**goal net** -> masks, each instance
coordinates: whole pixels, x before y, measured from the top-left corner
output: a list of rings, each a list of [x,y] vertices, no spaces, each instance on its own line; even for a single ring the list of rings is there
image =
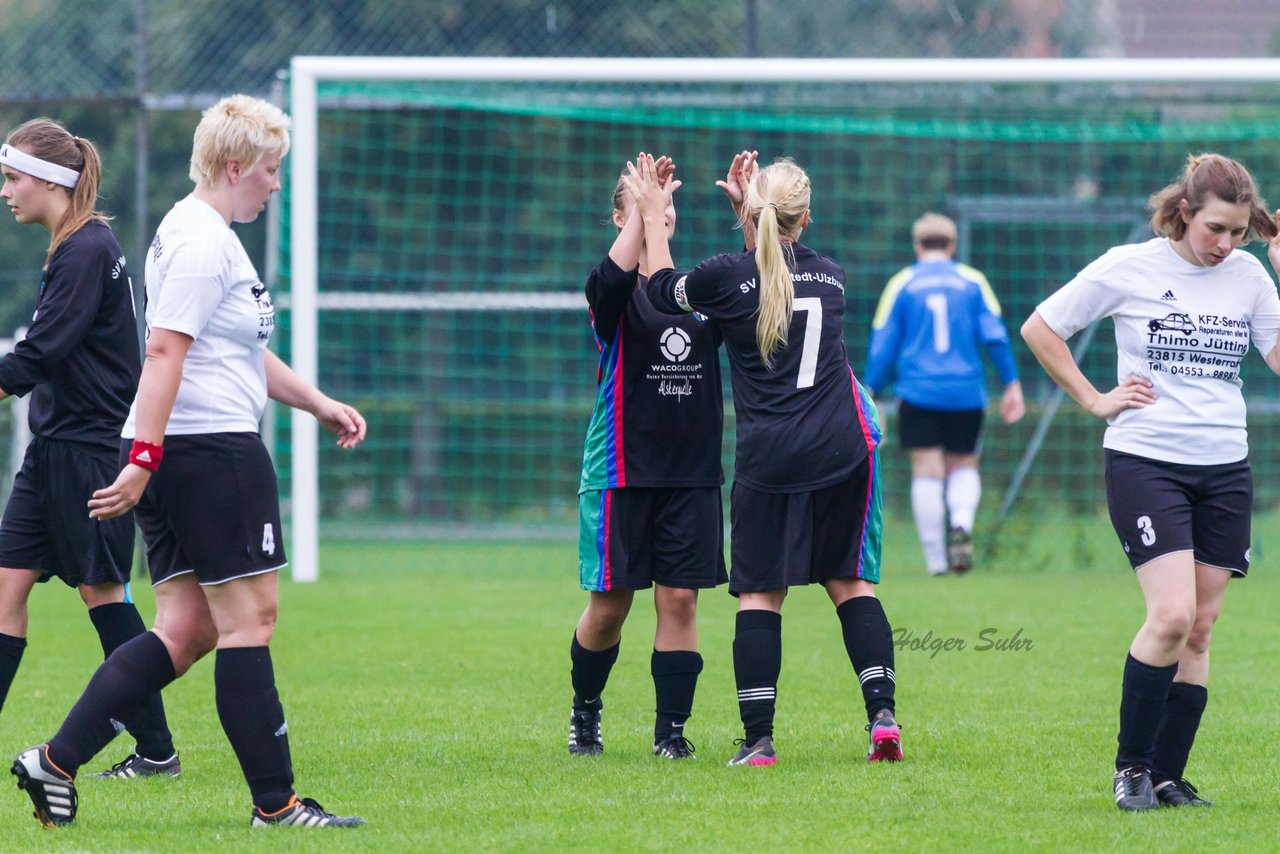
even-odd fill
[[[1014,513],[1032,519],[1102,507],[1101,424],[1068,405],[1044,422],[1054,390],[1016,334],[1037,303],[1111,245],[1147,238],[1145,198],[1178,174],[1189,152],[1218,151],[1245,162],[1267,192],[1280,169],[1280,121],[1274,108],[1280,69],[1274,62],[1109,61],[487,60],[296,58],[289,79],[295,136],[278,235],[283,356],[329,394],[357,405],[369,419],[369,440],[355,453],[342,452],[317,434],[309,416],[276,415],[274,441],[294,532],[293,560],[301,578],[314,569],[316,527],[346,535],[559,535],[573,528],[584,430],[595,390],[596,354],[581,284],[612,242],[611,193],[624,162],[641,150],[671,155],[682,181],[673,254],[680,266],[741,245],[716,181],[737,149],[758,149],[763,162],[790,155],[813,177],[813,221],[804,242],[840,261],[848,276],[846,341],[854,371],[862,372],[873,309],[887,279],[913,260],[909,224],[928,209],[950,214],[960,226],[959,259],[985,272],[1003,306],[1028,400],[1028,418],[1009,428],[989,418],[982,466],[989,496],[1006,493],[1021,462]],[[1277,456],[1276,382],[1259,359],[1249,358],[1244,376],[1260,500],[1276,500],[1266,471]],[[889,427],[884,458],[889,506],[907,507],[908,463]],[[1082,357],[1086,374],[1100,386],[1114,381],[1114,347],[1108,323]],[[731,477],[733,425],[729,406],[724,461]]]

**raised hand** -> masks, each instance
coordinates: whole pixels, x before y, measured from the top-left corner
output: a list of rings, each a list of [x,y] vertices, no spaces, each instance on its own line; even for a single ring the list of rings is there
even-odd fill
[[[745,150],[735,155],[728,169],[725,179],[716,182],[716,186],[724,191],[735,211],[740,215],[745,204],[747,188],[750,181],[756,170],[756,164],[758,152]]]
[[[659,178],[658,163],[652,155],[641,152],[637,157],[635,163],[627,162],[628,175],[623,179],[636,202],[637,212],[646,222],[653,217],[664,218],[666,209],[671,202],[671,198],[682,182],[673,178],[674,164],[670,167],[665,184]]]
[[[664,155],[657,158],[654,164],[659,185],[664,186],[674,173],[676,168],[673,160],[669,157]]]

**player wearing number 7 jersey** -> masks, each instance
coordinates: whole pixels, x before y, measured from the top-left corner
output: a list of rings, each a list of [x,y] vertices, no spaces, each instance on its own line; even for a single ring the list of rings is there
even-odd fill
[[[740,597],[733,653],[744,739],[730,764],[767,765],[777,761],[772,738],[777,683],[781,660],[781,606],[790,586],[823,583],[841,620],[846,647],[862,689],[871,731],[870,761],[901,759],[899,728],[894,719],[893,646],[889,622],[873,591],[880,578],[880,498],[876,450],[880,434],[875,409],[850,369],[843,340],[844,273],[837,263],[797,241],[809,221],[810,181],[805,172],[788,159],[759,170],[748,185],[746,219],[757,235],[756,250],[712,257],[685,274],[673,270],[662,218],[672,188],[659,185],[651,160],[641,161],[630,179],[644,223],[651,277],[645,290],[654,307],[671,314],[697,310],[720,325],[730,364],[737,429],[735,476],[731,497],[731,592]]]
[[[928,213],[916,220],[911,231],[918,261],[889,279],[875,314],[865,381],[869,391],[878,396],[896,375],[895,392],[900,401],[897,423],[900,444],[911,453],[913,515],[930,575],[967,571],[971,565],[971,536],[981,493],[978,467],[979,442],[987,396],[982,352],[984,348],[997,370],[1004,389],[1000,413],[1007,424],[1020,419],[1025,411],[1016,367],[998,303],[984,275],[975,269],[952,261],[958,236],[954,222],[941,214]]]

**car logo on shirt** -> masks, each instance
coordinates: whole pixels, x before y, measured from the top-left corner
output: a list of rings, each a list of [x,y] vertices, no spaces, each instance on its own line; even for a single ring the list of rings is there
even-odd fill
[[[1180,332],[1189,336],[1196,330],[1188,315],[1181,313],[1171,313],[1162,319],[1151,319],[1147,325],[1151,332],[1157,332],[1162,330]]]

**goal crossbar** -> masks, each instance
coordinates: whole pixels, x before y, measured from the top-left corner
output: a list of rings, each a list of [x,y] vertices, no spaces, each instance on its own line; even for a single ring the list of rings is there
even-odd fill
[[[294,140],[290,158],[291,273],[290,292],[292,368],[306,381],[315,384],[318,378],[318,312],[322,306],[318,289],[318,85],[326,81],[404,81],[671,82],[680,81],[718,83],[768,82],[861,83],[1137,83],[1182,82],[1263,83],[1280,81],[1280,59],[1124,59],[811,59],[789,58],[746,59],[556,58],[453,58],[296,56],[290,63],[290,110],[294,126]],[[311,415],[295,410],[291,422],[292,577],[299,582],[318,579],[319,522],[318,427]],[[343,305],[341,298],[329,298],[324,307]]]

